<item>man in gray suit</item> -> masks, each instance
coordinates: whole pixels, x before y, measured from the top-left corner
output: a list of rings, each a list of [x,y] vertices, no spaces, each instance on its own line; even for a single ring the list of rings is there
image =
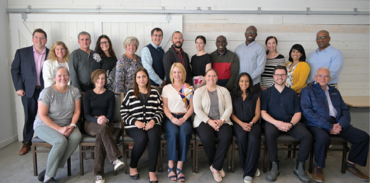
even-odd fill
[[[39,95],[41,91],[44,87],[44,83],[42,75],[42,67],[44,62],[48,55],[49,49],[45,47],[47,40],[47,35],[45,31],[41,29],[35,29],[32,35],[33,46],[22,48],[17,50],[11,67],[11,72],[14,85],[17,95],[22,97],[22,102],[24,110],[25,116],[25,122],[23,132],[23,144],[22,148],[19,153],[20,155],[24,155],[30,150],[31,142],[34,133],[33,128],[33,122],[34,122],[38,107],[37,102]]]

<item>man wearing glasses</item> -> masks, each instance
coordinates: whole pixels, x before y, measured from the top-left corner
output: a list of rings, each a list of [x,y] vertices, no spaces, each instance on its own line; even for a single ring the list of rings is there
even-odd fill
[[[339,80],[340,73],[343,68],[343,66],[344,60],[341,52],[330,45],[330,41],[331,39],[328,31],[324,30],[322,30],[317,33],[316,38],[316,42],[318,46],[318,47],[315,51],[310,53],[307,58],[307,62],[309,65],[311,69],[310,74],[307,80],[308,84],[313,82],[315,80],[314,76],[316,71],[321,67],[327,67],[330,71],[332,80],[328,83],[335,86],[338,84]]]
[[[157,27],[151,30],[151,43],[144,47],[141,52],[141,57],[143,66],[148,72],[151,84],[151,86],[157,88],[161,91],[162,89],[166,84],[165,76],[165,72],[163,64],[163,61],[164,51],[160,45],[162,41],[163,37],[163,30]]]
[[[305,118],[305,122],[308,129],[312,134],[314,139],[314,146],[315,166],[312,174],[313,178],[316,182],[324,182],[324,176],[323,169],[325,166],[325,159],[330,143],[330,135],[339,136],[349,141],[352,145],[348,157],[346,168],[347,172],[353,175],[358,179],[362,181],[367,181],[370,179],[357,169],[354,164],[366,166],[369,146],[369,134],[350,125],[350,113],[339,92],[335,87],[329,85],[331,78],[329,69],[325,67],[322,67],[317,70],[315,77],[315,83],[302,89],[300,98],[301,102],[302,113]]]
[[[304,166],[305,161],[308,159],[311,149],[313,140],[311,135],[304,124],[300,122],[301,116],[300,102],[297,94],[294,90],[285,86],[285,84],[287,77],[287,70],[285,66],[276,66],[273,73],[274,85],[268,88],[262,92],[261,103],[261,113],[262,117],[265,121],[265,135],[269,158],[272,163],[271,169],[266,176],[268,181],[275,181],[280,172],[279,169],[279,162],[278,158],[277,145],[276,141],[279,135],[283,133],[291,136],[300,141],[300,145],[298,155],[294,168],[294,174],[304,183],[309,183],[311,180],[309,176],[305,173]]]
[[[254,26],[249,26],[246,30],[245,34],[246,40],[246,42],[238,46],[235,51],[238,57],[240,62],[240,66],[239,73],[246,72],[251,75],[254,85],[254,87],[255,91],[259,93],[260,91],[261,74],[263,73],[265,67],[266,61],[266,52],[265,48],[261,45],[255,42],[255,38],[257,37],[257,28]]]

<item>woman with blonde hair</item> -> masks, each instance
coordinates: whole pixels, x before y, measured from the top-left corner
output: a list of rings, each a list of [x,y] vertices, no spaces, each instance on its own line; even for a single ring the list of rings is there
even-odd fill
[[[44,83],[44,88],[46,88],[54,83],[53,73],[55,68],[60,65],[65,66],[68,70],[68,63],[70,56],[69,50],[68,49],[64,42],[60,41],[56,41],[52,46],[49,53],[46,61],[44,62],[42,70]],[[69,81],[68,84],[70,84]]]

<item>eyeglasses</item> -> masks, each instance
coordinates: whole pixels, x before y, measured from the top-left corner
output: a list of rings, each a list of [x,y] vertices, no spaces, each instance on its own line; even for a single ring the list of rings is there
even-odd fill
[[[316,40],[324,39],[329,38],[327,36],[323,36],[321,37],[317,37]]]
[[[288,74],[273,74],[274,76],[279,77],[284,77]]]
[[[244,32],[247,34],[257,34],[257,32],[249,31]]]
[[[325,78],[329,78],[331,76],[327,75],[315,75],[320,78],[324,77]]]
[[[108,42],[106,41],[104,42],[100,42],[101,46],[103,44],[108,44]]]
[[[155,35],[151,35],[154,37],[163,37],[163,35],[153,34]]]

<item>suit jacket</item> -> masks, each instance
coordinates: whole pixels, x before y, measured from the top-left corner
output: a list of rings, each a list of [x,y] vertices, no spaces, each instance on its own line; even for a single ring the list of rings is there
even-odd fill
[[[171,83],[170,76],[170,71],[173,63],[179,62],[180,61],[176,52],[173,46],[171,46],[167,52],[165,54],[163,58],[163,65],[165,70],[166,80],[167,83]],[[192,73],[188,55],[187,53],[183,52],[182,55],[185,61],[186,79],[186,83],[190,84],[191,85],[193,84],[192,79]]]
[[[17,50],[12,64],[11,67],[11,72],[14,85],[16,91],[22,89],[25,91],[25,96],[30,99],[33,95],[36,87],[37,81],[37,76],[35,63],[33,53],[33,46],[31,46],[29,47],[22,48]],[[44,87],[44,83],[42,75],[42,68],[41,70],[40,77],[41,89],[45,88]],[[49,52],[49,48],[46,48],[46,52],[45,59],[46,59]]]

